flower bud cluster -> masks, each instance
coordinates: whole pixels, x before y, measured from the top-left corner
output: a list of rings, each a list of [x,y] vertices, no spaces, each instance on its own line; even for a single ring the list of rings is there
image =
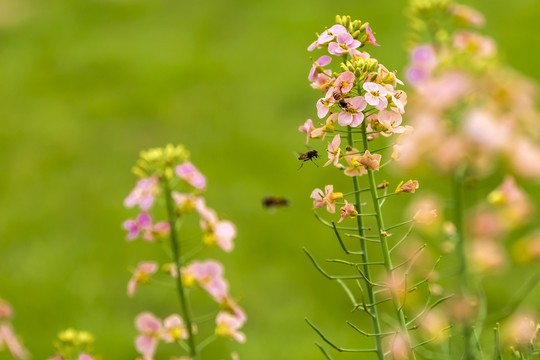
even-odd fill
[[[86,331],[80,331],[70,328],[59,333],[58,338],[54,343],[57,353],[54,357],[47,359],[50,360],[68,360],[72,359],[83,360],[94,360],[95,358],[91,355],[94,342],[94,338],[93,335]]]
[[[205,248],[216,247],[230,253],[234,247],[234,239],[237,233],[233,222],[219,218],[216,211],[207,206],[203,196],[207,183],[206,178],[189,160],[189,153],[181,146],[168,145],[164,148],[157,148],[141,152],[141,157],[137,162],[135,173],[141,177],[123,204],[129,208],[139,208],[140,212],[135,218],[125,221],[123,226],[127,233],[127,240],[131,241],[140,238],[149,242],[160,242],[170,236],[173,251],[186,246],[178,246],[176,234],[179,219],[194,214],[198,215],[201,234],[200,245]],[[167,262],[163,263],[161,268],[168,279],[177,282],[183,291],[196,286],[204,291],[217,303],[219,311],[216,317],[215,333],[219,336],[241,342],[245,342],[245,335],[239,331],[247,319],[245,314],[230,295],[228,282],[224,279],[224,267],[216,260],[194,260],[184,263],[184,255],[178,253],[179,263],[173,258],[173,263]],[[170,315],[163,322],[150,312],[143,312],[137,316],[135,323],[140,333],[135,342],[136,348],[145,360],[153,359],[160,341],[168,342],[189,343],[189,336],[198,330],[194,322],[189,330],[189,321],[177,314]],[[154,261],[142,261],[136,267],[128,283],[127,292],[129,296],[134,296],[138,286],[152,283],[153,277],[159,274],[160,265]],[[163,204],[162,198],[167,206],[168,219],[161,221],[154,221],[151,213],[159,204]]]

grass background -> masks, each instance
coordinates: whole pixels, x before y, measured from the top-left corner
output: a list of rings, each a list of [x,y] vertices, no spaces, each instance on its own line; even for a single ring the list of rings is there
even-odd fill
[[[101,0],[0,0],[0,191],[0,295],[16,307],[15,328],[37,360],[53,355],[52,340],[60,330],[70,327],[88,330],[96,335],[96,351],[108,359],[135,359],[133,317],[147,308],[162,317],[176,311],[177,301],[173,293],[162,289],[144,288],[135,299],[127,299],[125,291],[129,267],[158,253],[153,245],[140,242],[126,244],[120,224],[134,213],[124,209],[121,203],[134,184],[130,169],[141,149],[173,143],[184,143],[193,154],[192,161],[208,176],[208,203],[237,224],[239,234],[233,254],[210,253],[226,263],[226,275],[250,318],[244,329],[249,341],[242,346],[222,341],[210,347],[204,359],[219,359],[223,349],[238,350],[242,359],[321,359],[313,343],[317,336],[303,322],[304,315],[323,325],[327,332],[353,344],[358,337],[342,323],[351,305],[338,287],[318,275],[300,249],[306,244],[320,258],[338,252],[336,241],[313,218],[309,196],[312,189],[333,181],[329,170],[307,165],[299,172],[295,152],[305,151],[304,136],[295,130],[306,118],[315,116],[314,104],[319,94],[310,89],[307,80],[310,63],[306,47],[323,28],[333,24],[335,14],[346,14],[370,22],[382,47],[373,50],[373,55],[390,68],[402,72],[407,60],[403,45],[408,30],[403,12],[405,2],[396,0],[331,2],[318,0],[231,1]],[[488,19],[486,33],[495,38],[506,61],[526,75],[540,79],[536,58],[540,53],[539,23],[540,3],[534,0],[515,0],[511,3],[476,0],[465,3],[476,6]],[[287,196],[292,206],[273,213],[261,209],[260,198],[269,195]],[[164,358],[172,348],[163,347],[157,359]],[[399,220],[399,208],[390,208],[390,215]],[[504,294],[506,290],[492,286],[491,293]],[[530,191],[538,192],[534,184],[528,184]]]

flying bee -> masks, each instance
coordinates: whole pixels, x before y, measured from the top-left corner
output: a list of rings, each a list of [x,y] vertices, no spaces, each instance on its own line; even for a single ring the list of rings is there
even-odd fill
[[[299,169],[303,167],[304,162],[308,161],[312,161],[318,168],[318,166],[314,161],[314,159],[316,159],[320,157],[317,150],[310,150],[305,153],[301,154],[298,156],[298,160],[302,161],[301,165],[300,165]]]
[[[263,207],[270,209],[270,208],[274,208],[285,207],[289,205],[289,201],[285,198],[279,197],[270,196],[262,199],[262,203]]]
[[[334,91],[332,94],[332,96],[336,101],[338,105],[342,110],[346,110],[349,106],[349,105],[344,98],[342,93],[338,91]]]

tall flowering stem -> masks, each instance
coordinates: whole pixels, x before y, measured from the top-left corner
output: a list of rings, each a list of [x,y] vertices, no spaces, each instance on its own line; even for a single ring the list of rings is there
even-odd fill
[[[127,288],[128,296],[134,296],[138,286],[153,284],[162,284],[168,281],[174,281],[180,304],[180,315],[175,313],[169,315],[163,321],[151,312],[142,312],[135,318],[135,325],[139,333],[135,340],[135,347],[145,360],[153,360],[160,342],[177,343],[183,351],[184,359],[199,360],[204,348],[219,338],[224,338],[242,343],[246,340],[245,336],[240,330],[248,318],[230,294],[228,282],[224,279],[224,268],[218,261],[210,259],[202,260],[192,259],[208,248],[217,247],[226,252],[232,252],[234,245],[233,241],[236,236],[236,228],[231,222],[219,218],[215,211],[207,206],[203,194],[206,188],[206,179],[198,169],[189,161],[189,153],[181,146],[168,145],[164,148],[155,148],[142,152],[134,172],[140,179],[134,189],[125,200],[125,207],[138,207],[141,211],[136,218],[125,221],[123,225],[127,232],[127,240],[131,241],[140,238],[151,243],[160,243],[168,238],[170,245],[167,261],[159,267],[156,261],[141,261],[134,270]],[[201,242],[190,249],[186,248],[188,243],[179,237],[180,226],[183,219],[194,213],[198,215],[201,232]],[[217,306],[214,312],[195,315],[197,310],[190,307],[190,294],[197,287],[204,291]],[[198,327],[195,321],[196,317],[200,323],[214,318],[216,326],[214,332],[197,342],[195,337]],[[166,221],[154,222],[151,213],[155,203],[162,205],[161,198],[163,198],[167,215]],[[166,279],[156,279],[159,275]]]
[[[374,338],[375,349],[346,349],[335,343],[311,321],[306,321],[328,345],[340,352],[374,353],[378,359],[383,360],[388,353],[395,359],[416,359],[415,349],[431,341],[424,341],[414,345],[408,327],[416,328],[423,314],[445,299],[440,299],[431,304],[427,299],[424,311],[408,318],[404,315],[407,310],[406,298],[408,293],[429,282],[429,274],[411,285],[408,281],[416,276],[412,268],[423,247],[418,250],[397,266],[393,265],[391,252],[405,240],[412,230],[412,223],[430,223],[437,215],[432,211],[425,211],[402,223],[386,227],[381,206],[394,195],[415,192],[418,187],[417,180],[402,181],[390,195],[387,181],[377,185],[375,173],[388,163],[381,163],[384,151],[390,147],[386,143],[374,150],[368,144],[411,130],[402,124],[402,116],[407,100],[405,92],[395,89],[402,82],[390,71],[367,53],[359,50],[367,45],[379,46],[369,24],[343,16],[337,16],[337,24],[326,29],[307,50],[326,49],[339,63],[339,73],[326,68],[334,59],[326,54],[314,61],[308,77],[313,88],[318,89],[325,95],[316,102],[317,116],[323,121],[318,128],[310,118],[298,129],[310,139],[323,139],[331,133],[335,133],[327,145],[328,160],[324,166],[331,166],[352,179],[353,191],[344,194],[330,185],[312,190],[311,196],[315,209],[325,207],[330,214],[334,214],[340,205],[338,223],[346,223],[355,218],[356,227],[336,225],[334,221],[326,221],[316,212],[317,218],[324,224],[333,229],[342,248],[348,256],[360,256],[360,262],[333,259],[329,261],[346,265],[357,271],[351,275],[335,276],[326,272],[309,251],[305,251],[317,269],[328,279],[335,280],[341,285],[352,302],[355,310],[363,310],[371,319],[371,330],[365,331],[351,322],[347,322],[357,333]],[[350,251],[341,236],[358,239],[359,251]],[[365,211],[367,204],[362,202],[362,192],[369,192],[372,210]],[[393,307],[393,320],[388,322],[388,316],[383,316],[387,302]],[[388,237],[399,234],[401,238],[390,247]],[[368,242],[377,242],[380,248],[375,252]],[[325,348],[317,343],[324,356],[331,359]],[[367,187],[360,187],[361,176],[367,179]],[[411,226],[404,233],[399,229],[408,224]],[[370,220],[374,218],[376,225],[372,230]],[[346,139],[348,145],[342,146],[342,139]],[[376,271],[382,264],[384,271]],[[355,148],[361,141],[362,149]],[[352,204],[348,200],[349,196],[353,196]],[[361,300],[354,294],[359,291]]]
[[[181,270],[184,265],[182,258],[181,245],[178,239],[177,231],[178,213],[173,202],[172,194],[169,182],[167,179],[162,179],[162,185],[166,201],[169,227],[170,227],[170,242],[173,255],[173,261],[176,268],[176,273],[181,275]],[[193,328],[191,311],[188,298],[186,295],[186,290],[182,280],[182,276],[177,276],[176,281],[178,294],[182,311],[183,318],[186,323],[187,334],[187,340],[189,347],[189,354],[192,360],[199,360],[198,350],[196,346]]]

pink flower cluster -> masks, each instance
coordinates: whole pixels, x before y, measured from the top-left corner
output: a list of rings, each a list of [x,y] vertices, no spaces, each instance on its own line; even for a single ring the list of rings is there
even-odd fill
[[[139,332],[139,334],[135,340],[135,346],[138,352],[143,356],[143,360],[152,360],[156,351],[158,345],[161,340],[167,343],[173,343],[187,338],[187,330],[181,317],[177,314],[173,314],[167,317],[163,322],[158,318],[149,312],[143,312],[136,317],[135,322],[135,326]]]
[[[13,316],[13,312],[12,308],[9,303],[1,299],[0,300],[0,353],[5,348],[9,354],[15,358],[20,359],[24,359],[28,358],[28,353],[19,340],[16,335],[11,324],[11,321]]]

